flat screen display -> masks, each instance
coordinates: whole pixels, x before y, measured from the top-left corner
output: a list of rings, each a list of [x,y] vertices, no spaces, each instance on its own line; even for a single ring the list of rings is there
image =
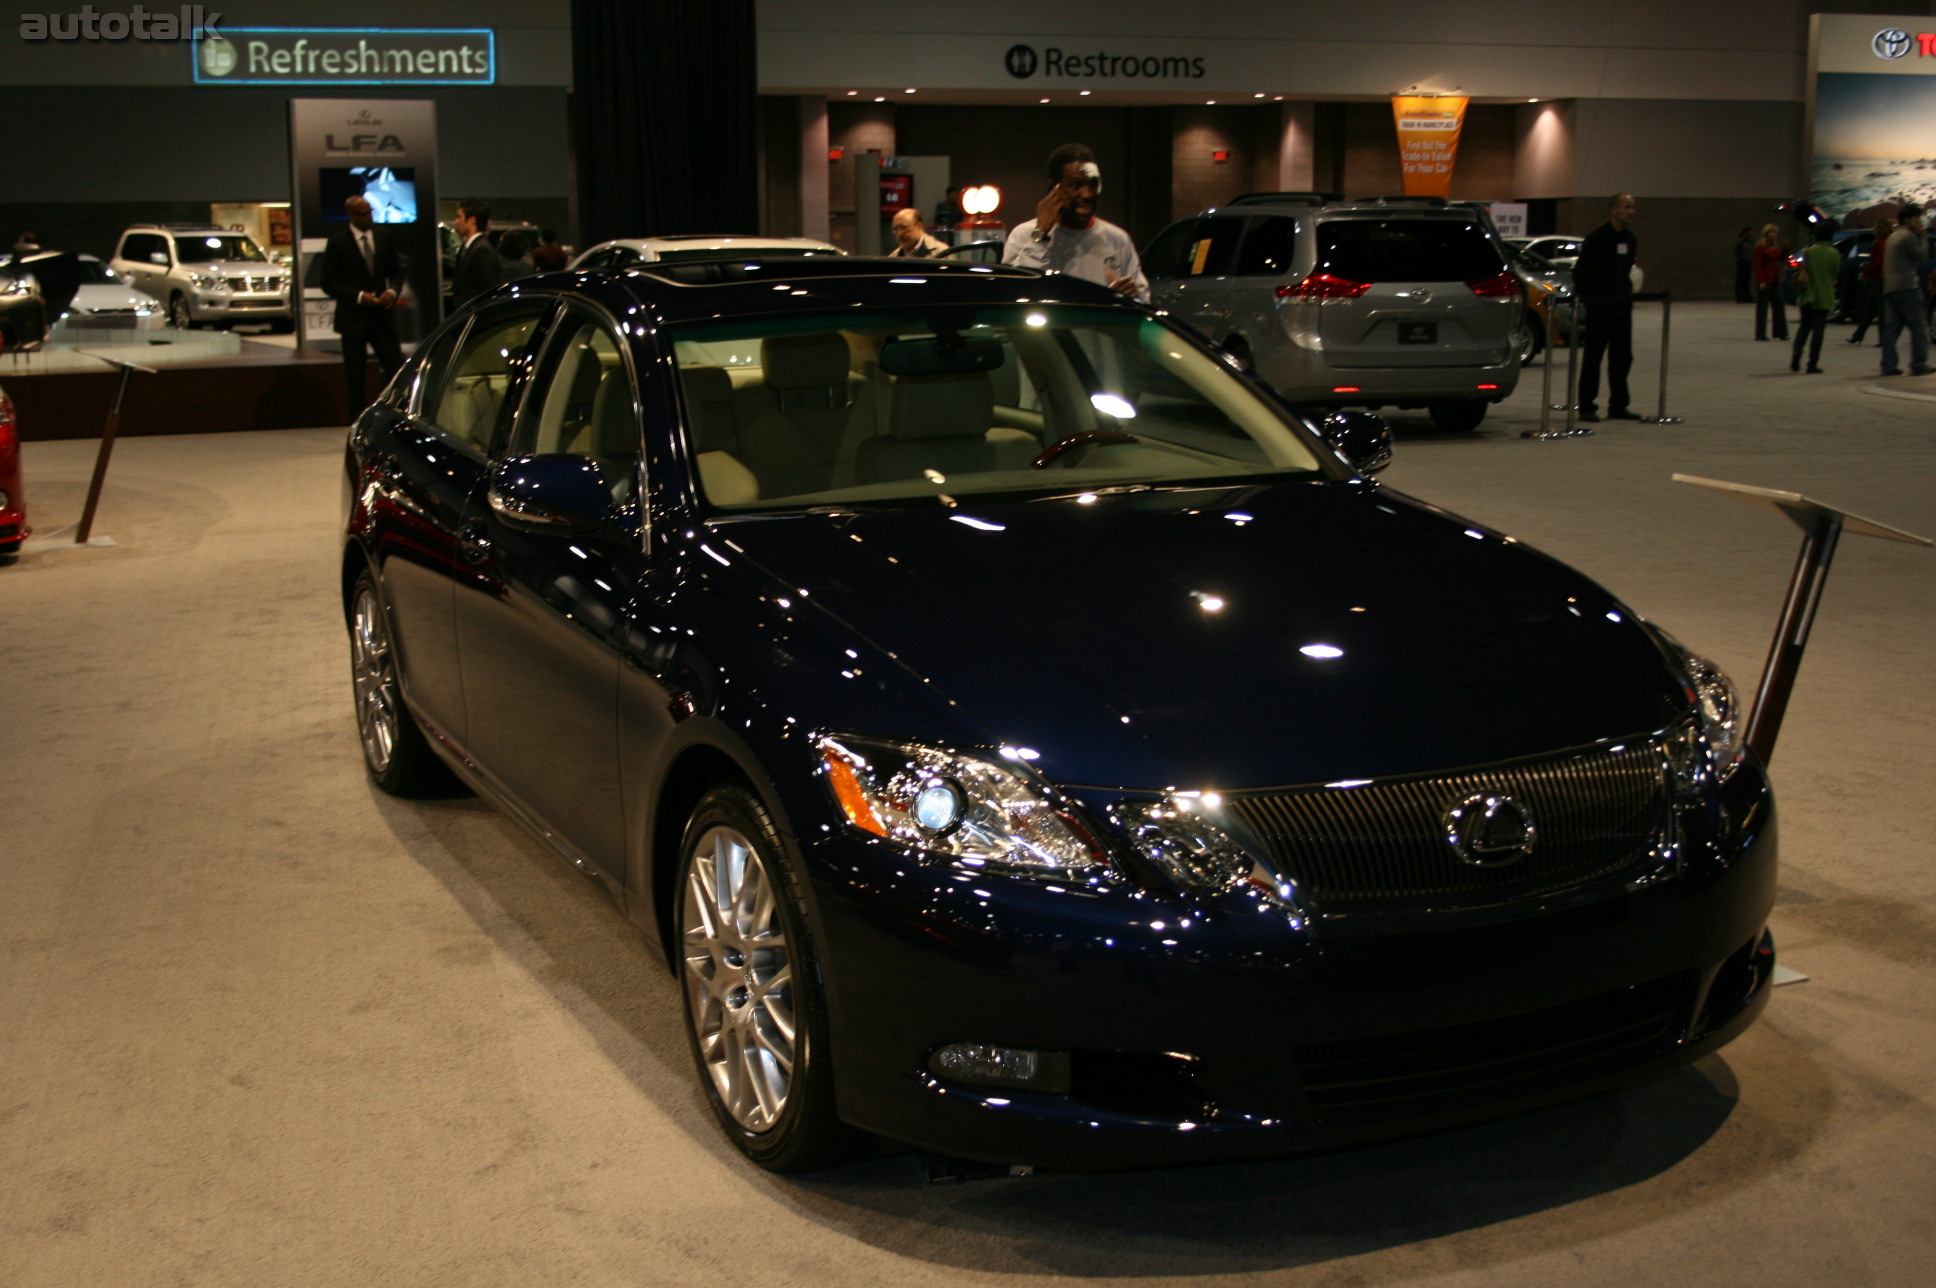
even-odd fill
[[[350,197],[361,196],[371,203],[373,223],[402,224],[418,222],[418,211],[414,167],[367,166],[363,167],[324,167],[319,170],[319,194],[324,219],[333,222],[347,222],[344,204]]]

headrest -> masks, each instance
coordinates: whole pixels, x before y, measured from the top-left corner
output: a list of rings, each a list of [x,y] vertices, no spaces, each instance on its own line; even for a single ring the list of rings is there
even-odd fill
[[[988,376],[978,373],[900,378],[892,386],[889,430],[892,437],[903,440],[921,440],[943,438],[984,438],[993,421],[993,392]]]
[[[845,341],[838,333],[818,333],[810,335],[766,338],[762,342],[762,378],[767,388],[780,391],[819,389],[840,386],[844,394],[849,368],[849,351]]]

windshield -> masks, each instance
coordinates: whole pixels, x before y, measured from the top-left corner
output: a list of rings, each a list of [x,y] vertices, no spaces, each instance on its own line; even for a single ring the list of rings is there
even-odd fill
[[[1116,310],[1023,302],[998,306],[854,312],[680,328],[672,335],[691,442],[708,502],[724,510],[747,511],[999,492],[1177,483],[1320,472],[1329,455],[1288,412],[1240,382],[1222,362],[1160,321]]]
[[[175,241],[179,261],[183,263],[202,263],[225,261],[267,262],[265,253],[245,234],[197,234],[190,236],[178,236]]]

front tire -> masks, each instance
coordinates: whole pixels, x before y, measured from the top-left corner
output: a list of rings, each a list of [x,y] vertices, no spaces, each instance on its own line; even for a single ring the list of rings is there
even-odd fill
[[[771,1172],[802,1172],[826,1166],[846,1151],[848,1132],[835,1114],[824,1005],[797,877],[786,862],[777,833],[759,800],[743,788],[726,784],[705,794],[690,817],[681,848],[676,925],[681,989],[691,1049],[710,1104],[724,1132],[749,1159]]]
[[[448,794],[455,781],[421,731],[403,700],[396,651],[386,612],[370,571],[361,572],[353,589],[350,627],[352,676],[358,729],[365,764],[372,780],[384,792],[401,798]]]
[[[1468,432],[1477,428],[1486,416],[1489,406],[1486,401],[1478,399],[1458,399],[1433,402],[1428,405],[1428,411],[1433,422],[1439,429],[1454,432]]]
[[[166,312],[168,327],[179,330],[187,330],[192,328],[193,324],[192,316],[186,298],[181,293],[172,293],[169,299]]]

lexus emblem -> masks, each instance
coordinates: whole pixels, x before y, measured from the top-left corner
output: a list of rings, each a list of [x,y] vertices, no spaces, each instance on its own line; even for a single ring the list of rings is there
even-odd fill
[[[1038,55],[1031,46],[1024,44],[1016,44],[1007,51],[1005,57],[1006,69],[1013,78],[1026,79],[1033,76],[1038,66]]]
[[[1530,814],[1522,805],[1505,795],[1481,793],[1469,797],[1447,811],[1443,819],[1447,840],[1455,854],[1465,863],[1488,868],[1505,866],[1529,855],[1534,848],[1537,832]]]
[[[1903,29],[1884,29],[1877,32],[1872,41],[1872,48],[1877,57],[1887,60],[1900,59],[1908,53],[1913,43],[1913,37]]]

